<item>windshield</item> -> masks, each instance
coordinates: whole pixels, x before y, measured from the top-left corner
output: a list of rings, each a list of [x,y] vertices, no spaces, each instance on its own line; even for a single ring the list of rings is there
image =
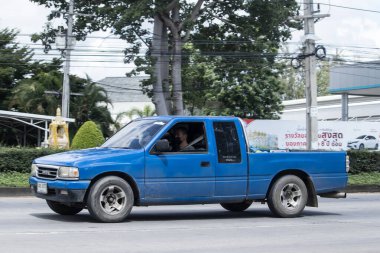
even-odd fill
[[[356,138],[357,139],[362,139],[366,137],[366,135],[363,135]]]
[[[104,143],[101,147],[112,148],[139,149],[145,147],[145,145],[149,143],[157,132],[167,123],[167,121],[152,119],[144,119],[142,120],[137,120],[133,121],[128,124]]]

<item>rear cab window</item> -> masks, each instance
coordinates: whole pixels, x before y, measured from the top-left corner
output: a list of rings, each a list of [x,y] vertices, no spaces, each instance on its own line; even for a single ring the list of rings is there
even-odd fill
[[[235,122],[231,121],[225,122],[213,122],[213,127],[215,136],[218,159],[218,163],[240,163],[242,159],[238,133],[236,127]]]

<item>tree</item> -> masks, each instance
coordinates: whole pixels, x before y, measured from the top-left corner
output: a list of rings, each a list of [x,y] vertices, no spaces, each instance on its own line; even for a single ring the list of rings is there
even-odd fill
[[[61,100],[60,96],[55,96],[50,94],[46,94],[45,91],[60,91],[62,87],[62,72],[55,70],[46,73],[42,70],[49,70],[48,65],[38,70],[37,73],[30,78],[22,80],[12,91],[12,95],[9,100],[8,108],[18,111],[49,115],[55,115],[57,107],[61,105]],[[71,75],[70,80],[72,91],[83,94],[83,96],[71,96],[71,109],[70,116],[77,120],[70,129],[71,136],[85,121],[92,120],[98,124],[105,136],[111,135],[110,126],[114,122],[106,106],[111,103],[107,96],[106,91],[92,82],[90,78],[84,79]]]
[[[317,90],[318,96],[325,96],[329,94],[328,88],[329,86],[329,78],[330,66],[330,62],[328,61],[322,61],[318,63],[317,78]]]
[[[291,66],[288,66],[281,75],[281,79],[284,92],[282,99],[283,100],[287,100],[300,99],[305,97],[305,83],[303,75],[303,69],[296,69]]]
[[[191,115],[200,114],[207,114],[210,110],[206,108],[210,108],[217,103],[217,100],[214,92],[217,92],[221,82],[220,82],[219,77],[215,72],[217,66],[214,65],[212,61],[209,61],[209,57],[201,55],[200,51],[195,49],[193,44],[188,43],[184,48],[183,67],[183,87],[184,95],[183,99],[187,109]]]
[[[61,73],[57,71],[54,71],[46,73],[43,72],[36,75],[31,78],[21,80],[17,86],[12,89],[12,95],[9,100],[9,104],[8,108],[14,110],[23,112],[40,114],[49,115],[55,115],[56,110],[60,103],[59,99],[56,97],[45,93],[45,91],[58,91],[62,84]]]
[[[86,16],[81,15],[77,17],[74,29],[76,33],[77,38],[83,38],[89,33],[100,30],[105,30],[110,27],[114,34],[120,35],[121,38],[132,44],[131,48],[126,49],[126,54],[133,54],[126,57],[126,62],[133,60],[135,56],[139,54],[143,44],[151,48],[153,58],[146,60],[141,57],[136,57],[136,62],[150,62],[155,61],[155,70],[152,78],[154,94],[153,101],[159,114],[166,114],[170,113],[183,114],[182,88],[181,75],[181,57],[182,43],[188,40],[194,22],[201,13],[201,8],[205,0],[199,0],[195,3],[186,3],[186,1],[173,0],[169,1],[162,0],[160,1],[146,0],[136,1],[129,0],[119,1],[112,1],[100,0],[95,2],[91,1],[77,0],[75,3],[75,10],[80,13],[91,14]],[[172,51],[172,93],[169,92],[168,81],[168,64],[163,64],[163,60],[167,59],[167,57],[162,57],[160,52],[164,51],[169,52],[169,47]],[[68,6],[67,2],[63,0],[30,0],[49,7],[53,5],[61,11],[66,11]],[[55,41],[49,38],[55,34],[49,30],[39,36],[34,36],[34,39],[41,39],[45,44],[48,49],[50,43]],[[142,38],[151,33],[143,26],[150,22],[154,22],[153,36],[153,40]],[[48,16],[49,20],[57,17],[57,11]],[[210,5],[214,1],[209,1]],[[171,99],[172,103],[167,102]],[[167,35],[170,30],[170,36]]]
[[[83,149],[88,148],[97,147],[103,144],[105,140],[103,136],[101,131],[93,121],[86,121],[79,129],[75,135],[72,142],[71,148],[76,149]]]
[[[281,76],[284,91],[283,100],[289,100],[305,98],[305,89],[304,70],[303,68],[295,69],[291,67],[287,67]],[[324,96],[329,95],[328,86],[329,88],[329,74],[331,63],[328,61],[319,61],[317,67],[317,92],[318,96]]]
[[[32,64],[31,59],[34,53],[27,47],[20,46],[15,40],[18,33],[16,30],[12,29],[5,28],[0,30],[0,109],[6,109],[6,102],[11,92],[11,89],[14,88],[18,81],[24,78],[24,77],[32,72]]]
[[[193,41],[205,41],[210,43],[195,43],[196,48],[200,50],[203,55],[208,55],[208,62],[219,67],[214,70],[222,84],[218,91],[214,93],[221,107],[211,114],[231,114],[244,117],[265,118],[278,118],[277,114],[281,109],[281,98],[284,92],[281,86],[280,75],[284,70],[284,64],[278,60],[282,59],[278,54],[279,45],[291,36],[290,27],[299,28],[300,24],[289,20],[289,17],[296,15],[298,8],[296,1],[271,1],[258,0],[254,1],[237,1],[241,11],[236,11],[236,7],[223,6],[223,16],[218,16],[216,21],[209,22],[201,19],[197,27],[197,31],[193,36]]]
[[[87,79],[78,79],[76,84],[73,82],[75,87],[72,87],[73,92],[83,93],[83,96],[72,96],[71,114],[76,120],[76,125],[77,129],[85,122],[91,120],[98,124],[104,135],[108,137],[112,135],[112,131],[110,129],[110,125],[114,123],[110,113],[107,106],[112,104],[110,100],[105,89],[96,85],[87,75]]]
[[[227,45],[220,50],[224,52],[237,52],[242,49],[243,53],[250,52],[267,53],[275,55],[278,43],[287,39],[290,35],[289,27],[297,27],[297,23],[291,21],[287,18],[295,15],[298,7],[295,0],[274,1],[258,0],[253,1],[235,0],[214,1],[210,0],[200,0],[193,2],[177,0],[163,0],[159,1],[147,0],[134,1],[130,0],[113,1],[99,0],[95,2],[91,1],[77,0],[75,4],[75,11],[79,13],[90,14],[77,16],[74,29],[77,39],[85,38],[90,32],[109,29],[116,35],[130,43],[131,47],[126,49],[126,62],[134,61],[138,69],[129,74],[144,72],[151,75],[150,79],[145,81],[142,85],[154,87],[146,89],[152,96],[158,114],[183,114],[182,59],[182,53],[183,45],[187,42],[195,42],[195,40],[224,42],[232,40],[245,42],[232,48]],[[46,6],[53,6],[60,11],[67,11],[67,2],[63,0],[30,0]],[[241,71],[232,71],[231,65],[224,71],[229,74],[219,75],[223,80],[227,79],[226,85],[237,82],[239,78],[232,80],[238,75],[242,75]],[[46,39],[55,33],[48,32],[39,37],[47,44],[53,40]],[[149,47],[146,56],[141,56],[141,51],[144,46]],[[153,23],[153,34],[148,30],[148,23]],[[57,11],[48,16],[50,20],[57,16]],[[245,68],[252,63],[247,62],[239,67]],[[264,65],[271,68],[266,61],[258,60]],[[225,61],[230,61],[231,57],[224,61],[222,67],[227,66]],[[206,52],[211,50],[200,50]]]

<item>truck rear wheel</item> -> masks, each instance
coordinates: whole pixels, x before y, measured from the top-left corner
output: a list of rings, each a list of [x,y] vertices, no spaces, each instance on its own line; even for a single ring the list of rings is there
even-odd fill
[[[99,180],[92,186],[88,195],[87,202],[87,206],[90,213],[93,217],[99,221],[104,222],[120,222],[124,220],[130,213],[134,203],[134,199],[133,190],[127,182],[121,178],[116,176],[107,176]]]
[[[292,175],[287,175],[278,179],[273,185],[270,191],[267,199],[269,207],[273,214],[279,217],[288,218],[299,216],[305,208],[307,201],[308,194],[307,189],[305,184],[299,177]]]
[[[221,203],[220,205],[225,209],[229,211],[236,212],[240,212],[244,211],[250,207],[252,203],[252,201],[243,201],[245,202],[237,203]]]
[[[57,202],[49,200],[46,200],[47,204],[50,208],[50,209],[59,214],[64,215],[74,215],[78,213],[83,210],[83,208],[74,206],[70,206]]]

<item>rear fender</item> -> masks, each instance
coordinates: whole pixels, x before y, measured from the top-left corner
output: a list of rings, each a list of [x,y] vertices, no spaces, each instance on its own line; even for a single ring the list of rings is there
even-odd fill
[[[300,178],[305,184],[307,188],[308,192],[308,199],[306,205],[306,206],[313,207],[318,207],[318,200],[314,185],[312,180],[310,176],[302,170],[293,169],[291,170],[285,170],[280,172],[274,176],[269,186],[266,196],[268,196],[269,193],[274,183],[280,178],[286,175],[294,175]]]

